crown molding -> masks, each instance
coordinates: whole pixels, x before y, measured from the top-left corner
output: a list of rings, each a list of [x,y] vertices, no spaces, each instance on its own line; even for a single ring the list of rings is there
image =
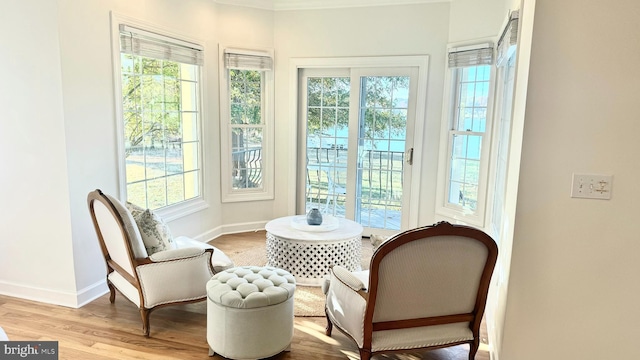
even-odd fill
[[[261,9],[270,10],[275,10],[274,0],[213,0],[214,2],[219,4],[239,6],[246,7]]]
[[[276,11],[299,10],[331,9],[340,8],[383,6],[418,4],[450,2],[454,0],[212,0],[216,3],[230,5],[248,7]]]

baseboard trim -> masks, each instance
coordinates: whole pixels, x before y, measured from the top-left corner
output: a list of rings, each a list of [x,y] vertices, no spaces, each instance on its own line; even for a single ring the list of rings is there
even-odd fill
[[[203,242],[208,242],[213,240],[223,235],[264,230],[265,226],[268,221],[259,221],[255,222],[239,223],[235,224],[218,226],[218,227],[196,236],[194,239]]]
[[[78,308],[77,297],[75,293],[37,287],[3,281],[0,281],[0,294],[4,295],[28,300],[74,308]]]
[[[78,307],[81,307],[93,301],[109,292],[105,276],[105,278],[83,289],[77,293],[77,299]]]

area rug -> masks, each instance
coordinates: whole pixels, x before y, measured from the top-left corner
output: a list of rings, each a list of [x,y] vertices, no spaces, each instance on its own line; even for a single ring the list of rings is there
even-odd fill
[[[324,307],[325,297],[320,287],[314,287],[297,285],[294,297],[294,315],[300,317],[324,317]],[[236,266],[255,265],[264,266],[267,262],[265,245],[240,252],[228,252],[227,254],[234,262]],[[361,265],[363,269],[368,269],[371,256],[373,251],[369,239],[362,239],[362,256]]]

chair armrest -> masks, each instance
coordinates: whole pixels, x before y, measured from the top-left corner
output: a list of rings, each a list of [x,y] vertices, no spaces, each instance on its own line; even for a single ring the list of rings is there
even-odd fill
[[[215,273],[223,271],[234,266],[233,261],[222,251],[214,246],[207,243],[198,241],[184,236],[180,236],[173,239],[177,248],[181,248],[194,247],[204,249],[213,249],[213,254],[211,259],[214,270]]]
[[[357,292],[361,290],[366,290],[366,285],[357,277],[345,268],[341,266],[334,266],[332,269],[333,275],[334,273],[335,278],[353,290]]]
[[[213,275],[211,260],[212,250],[197,249],[198,253],[194,249],[185,248],[183,249],[170,250],[158,253],[163,261],[152,262],[137,266],[136,270],[144,300],[144,308],[150,308],[162,304],[206,298],[206,284]],[[170,254],[160,254],[165,252]]]
[[[162,251],[153,254],[148,258],[153,262],[161,262],[170,261],[188,258],[201,255],[206,251],[214,252],[212,249],[206,249],[195,247],[184,247],[186,248],[181,248]]]
[[[343,267],[335,266],[331,270],[329,284],[326,295],[325,310],[327,316],[333,324],[345,332],[356,341],[360,348],[363,344],[363,323],[368,297],[363,281]]]

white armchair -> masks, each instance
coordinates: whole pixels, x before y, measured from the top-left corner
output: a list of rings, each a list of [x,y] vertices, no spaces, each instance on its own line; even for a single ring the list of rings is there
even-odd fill
[[[434,349],[464,344],[470,344],[469,360],[473,360],[479,346],[479,330],[484,311],[488,289],[498,252],[497,246],[491,237],[477,229],[442,222],[435,225],[406,231],[392,237],[381,245],[373,254],[369,271],[351,272],[340,266],[334,266],[331,271],[326,294],[327,335],[330,336],[334,325],[354,341],[360,350],[360,359],[367,360],[374,354],[388,352],[404,352],[417,349]]]
[[[149,256],[145,247],[138,228],[132,215],[121,202],[97,189],[88,194],[88,206],[107,266],[107,282],[110,292],[110,302],[115,302],[115,288],[139,308],[143,324],[143,335],[149,336],[149,315],[151,311],[162,306],[202,301],[206,299],[206,284],[216,272],[233,266],[233,262],[220,250],[208,244],[185,237],[174,238],[175,247],[171,249],[157,252]]]

